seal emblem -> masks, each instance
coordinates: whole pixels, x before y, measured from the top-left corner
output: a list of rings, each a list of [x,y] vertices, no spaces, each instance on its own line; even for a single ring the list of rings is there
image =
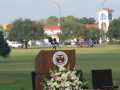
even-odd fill
[[[61,51],[57,51],[59,52],[55,52],[53,56],[53,64],[59,67],[63,67],[67,64],[68,60],[68,58],[67,54]]]

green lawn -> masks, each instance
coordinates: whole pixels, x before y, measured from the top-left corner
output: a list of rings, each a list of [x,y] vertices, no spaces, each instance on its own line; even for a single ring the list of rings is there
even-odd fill
[[[34,69],[34,63],[35,57],[37,54],[41,49],[13,49],[10,56],[8,58],[4,58],[0,57],[0,90],[22,90],[23,87],[24,89],[25,90],[32,90],[31,77],[31,71],[35,70]],[[88,82],[91,83],[91,70],[95,68],[97,69],[110,68],[112,69],[113,73],[113,77],[114,81],[120,81],[120,46],[105,46],[107,47],[95,48],[63,48],[66,49],[76,49],[76,65],[79,69],[83,70],[84,78],[90,81]]]

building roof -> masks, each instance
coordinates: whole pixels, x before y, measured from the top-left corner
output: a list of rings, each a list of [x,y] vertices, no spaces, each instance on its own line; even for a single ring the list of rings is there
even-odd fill
[[[61,32],[61,26],[53,25],[49,25],[51,26],[45,26],[44,28],[44,32],[48,34],[49,35],[53,35],[51,36],[55,35],[59,35]]]
[[[105,10],[109,12],[113,12],[113,9],[109,8],[103,8],[96,10],[99,11]]]
[[[47,30],[53,30],[51,31],[56,30],[61,30],[62,29],[61,26],[55,25],[51,25],[49,26],[45,26],[44,28],[45,32]]]
[[[97,30],[98,26],[98,23],[94,23],[92,24],[85,24],[84,26],[85,28],[90,29],[96,28]]]

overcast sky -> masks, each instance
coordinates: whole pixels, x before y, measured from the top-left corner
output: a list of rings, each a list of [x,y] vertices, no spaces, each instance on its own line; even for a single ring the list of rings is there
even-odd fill
[[[0,0],[0,23],[9,23],[15,20],[15,19],[22,18],[29,18],[33,20],[36,20],[45,19],[50,16],[59,16],[59,10],[55,3],[53,3],[57,1],[60,4],[61,8],[61,16],[65,16],[72,15],[76,17],[92,17],[96,18],[97,17],[97,13],[96,10],[101,7],[103,7],[103,4],[99,1],[101,0]],[[114,10],[113,15],[114,18],[116,18],[120,16],[120,0],[110,0],[104,4],[104,7],[109,7],[113,9]]]

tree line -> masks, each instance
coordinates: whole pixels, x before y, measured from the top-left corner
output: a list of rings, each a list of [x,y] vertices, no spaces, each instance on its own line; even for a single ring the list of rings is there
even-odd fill
[[[50,16],[47,20],[34,21],[30,19],[24,19],[20,18],[16,20],[15,19],[12,23],[11,22],[12,26],[8,25],[10,26],[7,28],[9,31],[9,33],[6,39],[16,41],[24,42],[28,42],[30,40],[38,40],[43,39],[48,37],[50,36],[45,35],[44,30],[43,31],[44,26],[49,25],[57,25],[58,23],[58,18],[55,16]],[[72,16],[68,16],[66,17],[61,17],[60,19],[61,23],[60,23],[62,27],[62,34],[60,36],[60,40],[74,39],[74,38],[78,39],[83,38],[81,39],[86,39],[99,40],[100,34],[100,30],[97,28],[87,28],[83,25],[88,24],[95,24],[96,22],[97,21],[93,18],[89,18],[83,17],[84,18],[79,18]],[[110,41],[117,40],[119,40],[120,38],[120,18],[118,18],[113,20],[110,22],[110,26],[108,31],[106,36],[110,38]],[[4,38],[3,33],[1,29],[4,27],[0,26],[0,56],[8,56],[10,52],[11,51],[9,46],[7,44]]]
[[[48,36],[44,34],[44,26],[49,25],[57,25],[58,23],[58,18],[55,16],[51,16],[46,19],[47,20],[34,21],[30,19],[23,19],[21,18],[16,20],[12,22],[13,27],[12,27],[10,31],[9,29],[9,34],[7,39],[11,40],[20,41],[37,40],[43,39],[47,37],[48,37]],[[86,40],[87,39],[98,40],[100,36],[100,30],[97,28],[87,28],[86,29],[85,24],[95,24],[96,22],[97,21],[93,18],[92,17],[88,18],[84,17],[80,18],[72,16],[67,16],[65,17],[61,17],[60,20],[61,21],[60,24],[62,27],[62,34],[60,36],[60,40],[74,39],[74,38],[79,39],[81,38]],[[118,19],[114,19],[110,24],[110,25],[107,35],[110,38],[111,42],[113,39],[119,39],[120,37],[120,18],[116,18]]]

